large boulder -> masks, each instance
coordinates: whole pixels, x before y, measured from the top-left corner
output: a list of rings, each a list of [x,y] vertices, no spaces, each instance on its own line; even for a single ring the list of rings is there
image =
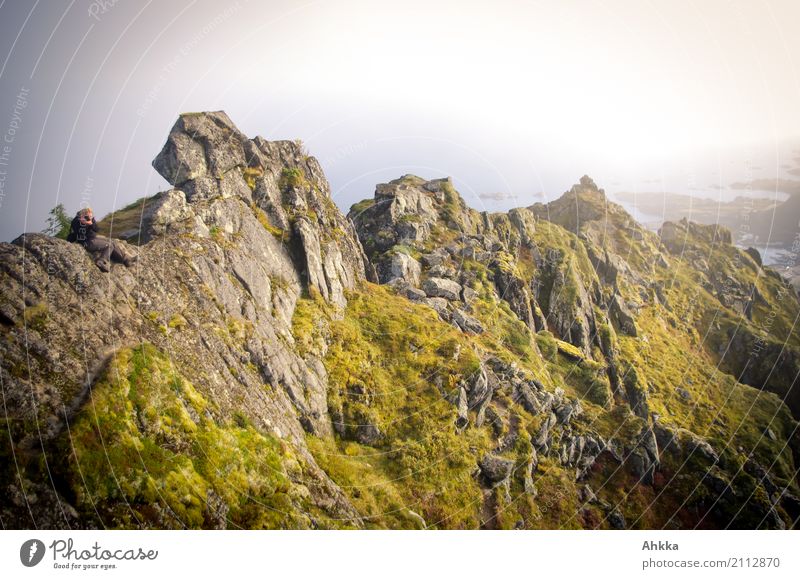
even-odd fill
[[[492,487],[498,486],[508,479],[513,471],[514,461],[490,454],[486,454],[479,463],[480,472],[487,486]]]
[[[214,210],[203,207],[214,199],[241,198],[246,203],[257,207],[257,216],[263,227],[288,247],[297,248],[291,254],[298,260],[304,283],[318,290],[325,300],[342,308],[347,304],[343,293],[365,279],[377,280],[351,224],[331,201],[329,185],[317,160],[304,151],[301,143],[293,141],[268,141],[260,137],[250,139],[240,132],[224,111],[182,114],[170,132],[166,143],[153,162],[154,168],[177,190],[152,203],[154,213],[140,234],[144,241],[162,233],[179,221],[193,233],[199,230],[198,224],[186,221],[189,215],[184,206],[197,206],[195,213],[203,217]],[[215,226],[229,229],[225,215],[217,214]],[[212,225],[204,218],[205,225],[210,229]]]
[[[613,321],[620,332],[634,337],[638,335],[638,330],[636,324],[635,318],[631,310],[619,294],[615,294],[610,302],[609,311],[609,318]]]
[[[422,290],[430,297],[438,297],[453,301],[459,300],[462,288],[461,285],[454,281],[442,278],[428,278],[423,284]]]
[[[401,252],[395,252],[389,258],[384,268],[381,278],[381,283],[390,283],[396,280],[403,280],[414,286],[418,286],[420,282],[421,267],[419,262],[408,254]]]
[[[189,188],[207,198],[213,190],[221,190],[220,184],[233,169],[247,166],[248,160],[247,149],[252,159],[252,146],[247,138],[235,126],[227,114],[222,111],[182,114],[172,128],[164,146],[153,162],[153,166],[171,185],[182,188],[188,183],[192,183]]]
[[[482,324],[476,319],[460,309],[455,309],[451,315],[452,322],[460,329],[465,332],[476,334],[483,333],[484,329]]]

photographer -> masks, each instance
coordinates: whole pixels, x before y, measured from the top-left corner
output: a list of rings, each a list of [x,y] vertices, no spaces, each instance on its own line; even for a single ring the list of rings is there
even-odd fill
[[[127,255],[122,243],[98,234],[98,226],[93,214],[92,209],[88,207],[80,210],[72,221],[67,241],[81,244],[91,253],[100,255],[96,257],[95,263],[102,272],[109,272],[112,258],[116,259],[129,268],[138,258],[136,254]]]

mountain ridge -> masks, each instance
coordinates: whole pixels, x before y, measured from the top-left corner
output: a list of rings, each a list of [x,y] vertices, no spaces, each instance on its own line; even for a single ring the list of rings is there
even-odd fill
[[[139,243],[140,261],[132,271],[115,264],[104,277],[81,247],[32,233],[0,246],[4,298],[0,301],[6,441],[0,453],[8,467],[0,483],[2,525],[57,527],[480,528],[787,527],[797,522],[797,392],[792,388],[800,349],[793,322],[800,310],[796,294],[776,274],[733,246],[724,230],[683,222],[665,224],[658,235],[643,229],[586,176],[559,200],[498,214],[470,209],[447,178],[430,181],[410,175],[377,186],[374,197],[353,205],[346,219],[334,204],[320,164],[296,142],[246,138],[223,111],[180,115],[153,164],[173,188],[104,218],[104,232]]]

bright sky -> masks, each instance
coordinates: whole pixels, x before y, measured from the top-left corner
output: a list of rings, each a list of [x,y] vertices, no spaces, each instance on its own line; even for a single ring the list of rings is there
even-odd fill
[[[756,167],[756,177],[776,177],[791,164],[800,135],[799,3],[793,0],[599,1],[421,1],[385,2],[348,0],[220,3],[204,0],[163,3],[119,0],[103,13],[96,2],[78,1],[54,3],[5,2],[0,9],[0,131],[5,134],[16,123],[7,165],[0,165],[0,240],[42,228],[47,210],[61,200],[71,212],[85,198],[102,214],[168,186],[149,166],[179,111],[224,109],[246,134],[275,138],[301,138],[326,169],[337,203],[343,208],[373,193],[375,184],[411,171],[430,178],[451,174],[470,205],[497,210],[557,196],[586,172],[607,189],[687,191],[732,183]],[[19,109],[17,95],[25,88],[25,106]]]

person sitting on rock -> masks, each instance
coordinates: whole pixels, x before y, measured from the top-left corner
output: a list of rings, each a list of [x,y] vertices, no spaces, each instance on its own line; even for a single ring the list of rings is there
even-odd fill
[[[91,253],[96,255],[95,263],[102,272],[109,272],[112,258],[116,259],[129,268],[139,257],[135,254],[129,255],[121,242],[98,234],[98,226],[93,214],[92,209],[88,207],[80,210],[72,221],[67,241],[81,244]]]

